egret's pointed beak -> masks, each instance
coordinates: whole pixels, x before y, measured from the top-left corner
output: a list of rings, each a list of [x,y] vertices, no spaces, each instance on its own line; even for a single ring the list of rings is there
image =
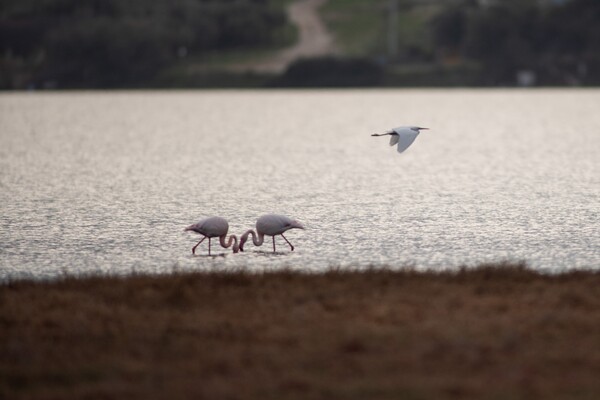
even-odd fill
[[[420,127],[417,129],[422,130],[429,130],[429,128]]]

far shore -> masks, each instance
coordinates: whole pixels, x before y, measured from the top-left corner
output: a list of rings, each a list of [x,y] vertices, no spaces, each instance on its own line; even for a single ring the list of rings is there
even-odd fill
[[[520,265],[504,263],[442,272],[386,269],[332,270],[322,273],[304,273],[287,270],[260,273],[234,272],[180,272],[164,275],[65,277],[52,281],[14,281],[0,284],[0,398],[13,399],[176,399],[600,399],[600,272],[582,270],[546,275]]]

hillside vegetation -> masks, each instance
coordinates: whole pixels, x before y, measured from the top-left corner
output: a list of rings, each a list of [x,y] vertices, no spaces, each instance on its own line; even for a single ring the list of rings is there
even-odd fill
[[[269,63],[269,57],[277,57],[276,51],[292,44],[297,37],[295,27],[289,22],[285,7],[293,0],[101,0],[0,0],[0,89],[51,88],[226,87],[304,86],[458,86],[568,85],[581,86],[600,85],[600,0],[487,0],[397,0],[397,14],[391,12],[389,0],[328,0],[319,11],[335,41],[335,56],[312,60],[297,60],[289,74],[249,73],[238,66]],[[397,15],[395,29],[391,29],[391,15]],[[365,70],[355,68],[365,64]]]
[[[390,0],[377,0],[366,2],[358,0],[330,0],[322,11],[323,17],[343,50],[353,56],[365,56],[386,64],[390,73],[396,77],[387,84],[412,85],[515,85],[519,72],[526,71],[535,74],[535,84],[552,85],[600,85],[600,2],[593,0],[569,0],[561,1],[519,0],[485,1],[467,0],[435,1],[397,0],[396,52],[391,55],[389,50],[390,18]]]
[[[5,0],[0,2],[0,88],[32,86],[37,87],[109,87],[154,85],[159,73],[190,58],[198,63],[213,53],[241,49],[262,49],[266,47],[286,44],[290,36],[285,33],[288,23],[283,0],[155,0],[151,1],[139,0],[126,1],[116,0],[24,0],[16,1]]]

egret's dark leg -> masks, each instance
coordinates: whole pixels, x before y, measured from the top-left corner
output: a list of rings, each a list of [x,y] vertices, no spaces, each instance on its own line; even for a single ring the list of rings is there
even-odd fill
[[[272,236],[273,246],[273,250],[274,254],[276,252],[275,243],[275,235]]]
[[[192,248],[192,252],[195,256],[195,251],[198,246],[199,245],[201,245],[199,244],[203,242],[202,241],[206,239],[206,236],[205,236]]]
[[[294,251],[294,246],[287,240],[283,234],[280,235],[284,238],[284,239],[289,245],[291,249],[291,251]]]
[[[209,236],[209,243],[208,254],[210,257],[211,253],[211,239]]]

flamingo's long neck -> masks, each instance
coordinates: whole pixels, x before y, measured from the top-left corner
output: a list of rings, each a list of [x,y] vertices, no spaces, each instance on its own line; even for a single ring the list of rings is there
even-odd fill
[[[228,240],[229,241],[225,242],[226,235],[219,236],[220,244],[222,247],[227,248],[231,247],[233,243],[233,252],[236,253],[239,251],[238,241],[237,236],[232,234],[233,235],[230,235]]]
[[[260,246],[263,244],[264,240],[264,235],[263,233],[259,231],[257,235],[254,231],[255,230],[250,229],[243,234],[240,239],[240,250],[244,251],[243,250],[243,246],[247,240],[249,235],[250,236],[252,237],[252,241],[255,246]]]

